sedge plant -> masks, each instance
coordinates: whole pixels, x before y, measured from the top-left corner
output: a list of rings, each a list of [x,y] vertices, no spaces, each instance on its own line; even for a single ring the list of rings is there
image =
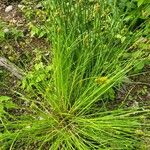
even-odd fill
[[[48,17],[45,27],[47,30],[49,40],[51,41],[52,61],[47,66],[42,62],[36,64],[34,69],[28,73],[22,85],[26,94],[16,93],[21,101],[21,105],[17,105],[15,110],[20,110],[18,114],[10,110],[5,110],[1,116],[1,130],[0,139],[1,149],[18,149],[23,148],[27,149],[56,150],[90,150],[117,149],[128,150],[139,148],[142,144],[142,138],[148,135],[141,130],[145,127],[150,128],[145,122],[149,109],[123,109],[119,108],[111,111],[107,107],[103,107],[105,99],[104,96],[112,88],[123,82],[124,78],[133,67],[138,64],[141,59],[142,51],[135,51],[131,52],[131,56],[127,58],[123,56],[130,51],[132,46],[136,39],[141,33],[140,31],[131,36],[128,31],[123,22],[124,14],[120,14],[115,2],[110,4],[107,0],[102,1],[72,0],[50,0],[44,2]],[[95,106],[99,103],[99,107]]]

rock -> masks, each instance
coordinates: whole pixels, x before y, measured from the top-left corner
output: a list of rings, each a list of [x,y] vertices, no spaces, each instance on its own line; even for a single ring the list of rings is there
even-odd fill
[[[9,49],[9,47],[7,46],[5,46],[4,49]]]
[[[7,28],[5,28],[4,31],[4,33],[9,33],[10,30]]]
[[[11,21],[13,24],[16,24],[17,22],[18,21],[13,18]]]
[[[40,3],[36,5],[37,10],[38,9],[42,9],[42,3],[41,5]]]
[[[6,39],[10,39],[12,34],[10,30],[11,29],[6,28],[3,30],[4,34],[4,35]],[[6,49],[7,49],[7,48],[6,47]]]
[[[19,3],[18,8],[23,9],[24,7],[25,6],[20,4]]]
[[[10,5],[5,8],[5,12],[7,13],[13,10],[13,7],[14,6]]]

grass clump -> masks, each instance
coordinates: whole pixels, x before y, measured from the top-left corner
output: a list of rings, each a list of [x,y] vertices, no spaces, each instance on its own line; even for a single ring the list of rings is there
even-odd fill
[[[14,113],[13,110],[5,111],[1,118],[1,126],[2,134],[0,134],[2,149],[16,149],[23,146],[27,149],[44,149],[55,150],[62,149],[66,150],[77,149],[81,150],[102,149],[135,149],[142,144],[141,137],[146,136],[142,129],[145,126],[150,127],[144,122],[146,115],[150,110],[140,110],[130,109],[126,110],[120,109],[110,111],[104,106],[105,96],[112,87],[117,87],[124,79],[126,75],[141,59],[142,51],[133,51],[130,57],[125,58],[125,54],[131,51],[131,47],[137,38],[141,34],[140,31],[131,37],[123,23],[125,15],[121,15],[116,5],[116,2],[110,4],[108,1],[92,1],[80,0],[76,1],[60,0],[45,1],[45,6],[49,17],[46,26],[48,36],[52,44],[52,62],[48,65],[41,63],[35,65],[35,69],[27,75],[23,82],[23,87],[26,93],[25,95],[18,93],[19,97],[22,101],[21,105],[16,106],[16,110],[21,110],[21,113]],[[98,102],[102,107],[95,107]]]

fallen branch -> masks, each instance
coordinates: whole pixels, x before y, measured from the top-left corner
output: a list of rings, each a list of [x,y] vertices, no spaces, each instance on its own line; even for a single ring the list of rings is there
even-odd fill
[[[10,62],[10,61],[3,57],[0,57],[0,66],[5,68],[15,76],[19,79],[21,80],[25,74],[25,72],[14,64]]]

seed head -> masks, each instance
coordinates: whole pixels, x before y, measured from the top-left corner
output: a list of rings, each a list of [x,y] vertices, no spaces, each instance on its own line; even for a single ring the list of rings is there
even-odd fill
[[[95,82],[98,84],[103,84],[107,82],[108,81],[108,77],[104,76],[105,77],[99,77],[95,79]]]

